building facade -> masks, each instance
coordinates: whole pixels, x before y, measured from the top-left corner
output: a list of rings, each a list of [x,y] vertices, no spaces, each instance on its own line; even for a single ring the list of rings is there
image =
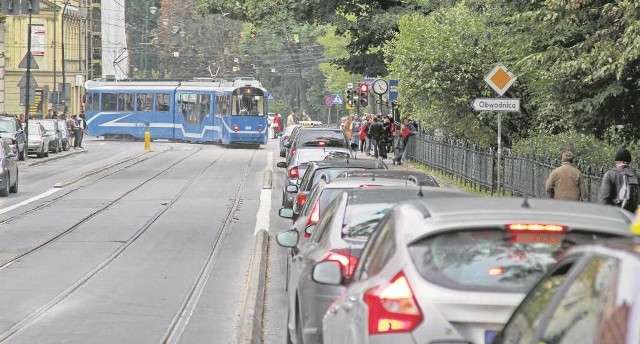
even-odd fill
[[[83,110],[84,81],[87,77],[89,68],[88,53],[91,48],[87,45],[90,35],[87,0],[70,0],[66,3],[62,0],[40,0],[38,14],[32,15],[31,36],[31,51],[33,58],[31,74],[37,85],[35,89],[35,98],[30,105],[29,113],[36,117],[44,117],[49,109],[55,110],[59,113],[76,114]],[[22,14],[6,16],[4,24],[4,62],[0,58],[0,69],[4,63],[4,109],[0,109],[2,113],[18,115],[24,113],[24,97],[20,96],[19,82],[26,74],[26,68],[20,65],[27,56],[29,15]]]

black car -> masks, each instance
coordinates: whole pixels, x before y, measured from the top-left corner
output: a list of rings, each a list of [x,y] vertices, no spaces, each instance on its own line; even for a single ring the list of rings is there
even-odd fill
[[[293,201],[294,218],[299,214],[305,201],[313,187],[319,180],[335,177],[346,170],[354,171],[369,170],[388,170],[387,166],[382,160],[364,159],[330,159],[326,160],[309,162],[305,172],[300,179],[297,194]]]
[[[494,339],[493,344],[512,343],[550,343],[637,344],[640,339],[640,332],[638,320],[640,313],[640,306],[638,290],[640,286],[640,245],[628,239],[620,240],[611,239],[595,245],[572,247],[565,255],[529,292],[498,336]]]
[[[18,193],[18,170],[17,155],[15,154],[7,141],[2,140],[0,146],[0,165],[3,167],[0,175],[0,196],[7,197],[11,193]]]
[[[394,170],[345,170],[337,175],[336,178],[371,178],[375,180],[375,178],[394,179],[403,180],[424,186],[431,186],[438,187],[439,185],[432,175],[418,171]]]
[[[26,152],[25,150],[26,136],[22,125],[18,119],[14,117],[10,116],[0,116],[0,137],[4,140],[8,142],[13,152],[15,153],[19,160],[25,160]]]

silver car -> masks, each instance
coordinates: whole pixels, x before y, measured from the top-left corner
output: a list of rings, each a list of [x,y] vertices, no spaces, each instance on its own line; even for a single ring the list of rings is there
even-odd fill
[[[457,190],[431,187],[422,190],[416,185],[410,186],[380,187],[349,190],[338,195],[332,203],[326,208],[326,212],[312,231],[312,237],[292,259],[289,284],[288,331],[289,338],[295,338],[295,343],[322,343],[322,316],[338,296],[344,292],[345,286],[324,285],[316,283],[310,279],[312,269],[315,263],[322,261],[333,260],[340,262],[343,273],[348,278],[353,271],[365,244],[377,224],[391,206],[396,203],[405,200],[427,197],[446,197],[468,195]],[[276,238],[279,245],[292,249],[298,246],[301,234],[295,229],[278,234]]]
[[[534,199],[495,199],[458,197],[446,199],[413,201],[400,204],[391,209],[365,247],[355,272],[345,292],[328,310],[323,321],[323,343],[474,343],[489,344],[531,287],[541,278],[566,248],[578,244],[585,244],[612,237],[630,237],[631,214],[616,207],[575,202]],[[315,282],[335,285],[346,283],[339,263],[328,261],[315,264],[312,277]]]
[[[47,157],[49,156],[50,137],[44,127],[40,124],[36,122],[30,122],[28,126],[28,153],[35,153],[38,158]]]

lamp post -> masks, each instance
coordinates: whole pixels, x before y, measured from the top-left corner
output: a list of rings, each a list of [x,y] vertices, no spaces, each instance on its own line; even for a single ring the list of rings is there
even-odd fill
[[[145,22],[145,31],[144,29],[145,40],[147,44],[145,44],[144,52],[143,71],[143,79],[147,79],[148,57],[148,45],[149,35],[148,28],[149,14],[154,15],[157,13],[158,9],[156,6],[150,6],[149,8],[149,12],[146,13]]]

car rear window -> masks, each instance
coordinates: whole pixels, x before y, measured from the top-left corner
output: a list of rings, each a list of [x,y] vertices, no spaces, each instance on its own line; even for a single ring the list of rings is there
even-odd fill
[[[365,170],[362,168],[327,168],[323,169],[318,169],[314,175],[312,184],[308,187],[311,187],[319,182],[323,176],[327,176],[329,177],[329,181],[334,179],[335,178],[342,172],[348,169],[353,170]]]
[[[371,204],[353,205],[347,207],[343,223],[343,229],[342,231],[343,237],[354,238],[366,238],[370,237],[378,223],[388,211],[394,203],[369,203]]]
[[[499,229],[486,229],[482,230],[468,230],[452,231],[425,238],[408,246],[414,264],[421,276],[426,280],[449,288],[465,290],[522,293],[526,293],[557,259],[559,254],[570,246],[579,243],[594,242],[608,237],[590,233],[573,231],[569,233],[514,233]]]
[[[348,188],[324,188],[321,193],[319,197],[319,208],[320,214],[323,214],[325,209],[326,209],[331,202],[342,192],[348,190]]]
[[[342,131],[331,130],[304,130],[306,131],[301,131],[299,141],[301,146],[320,147],[320,146],[331,147],[343,147],[347,148],[347,146],[344,134]]]

